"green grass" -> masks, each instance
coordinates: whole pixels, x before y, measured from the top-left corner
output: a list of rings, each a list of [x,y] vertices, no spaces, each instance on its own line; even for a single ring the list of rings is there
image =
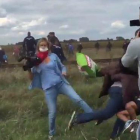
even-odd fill
[[[0,123],[0,140],[47,140],[48,132],[48,111],[43,92],[39,90],[28,91],[29,82],[27,73],[22,71],[22,69],[11,69],[3,71],[1,69],[0,82]],[[81,133],[81,131],[84,133],[88,140],[97,140],[93,137],[95,137],[99,140],[109,140],[109,136],[112,130],[113,124],[115,120],[115,117],[99,126],[94,126],[94,122],[91,122],[85,125],[80,125],[76,127],[71,131],[66,132],[64,131],[70,118],[72,112],[75,110],[82,113],[82,110],[75,106],[67,97],[60,95],[58,98],[58,110],[56,126],[57,126],[56,140],[85,140]],[[80,75],[76,67],[70,67],[69,70],[69,75],[70,75],[68,79],[74,88],[81,97],[91,106],[95,109],[101,108],[101,107],[105,106],[107,98],[98,99],[98,95],[100,91],[102,84],[102,78],[95,79],[91,79],[87,82],[85,78]],[[123,135],[121,140],[129,139],[130,136],[129,134]],[[134,137],[130,139],[130,140],[134,140]]]

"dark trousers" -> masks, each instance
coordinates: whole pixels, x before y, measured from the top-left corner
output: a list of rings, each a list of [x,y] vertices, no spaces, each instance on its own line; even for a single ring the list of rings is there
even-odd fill
[[[124,122],[118,118],[115,123],[113,129],[113,130],[110,137],[111,138],[113,139],[119,136],[120,136],[120,135],[122,132],[124,128],[125,124],[125,122]]]
[[[122,88],[118,87],[111,87],[109,91],[109,94],[110,98],[105,108],[97,111],[94,110],[92,113],[86,113],[78,114],[77,116],[76,123],[78,124],[85,123],[95,120],[106,120],[112,117],[117,113],[123,109],[123,101],[122,92]],[[114,138],[120,135],[123,130],[125,124],[122,120],[118,119],[117,119],[114,125],[113,130],[111,134],[110,138]]]

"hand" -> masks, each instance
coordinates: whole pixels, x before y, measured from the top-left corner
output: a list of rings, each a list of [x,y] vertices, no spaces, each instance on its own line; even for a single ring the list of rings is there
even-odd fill
[[[67,75],[64,71],[62,74],[63,76],[67,76]]]

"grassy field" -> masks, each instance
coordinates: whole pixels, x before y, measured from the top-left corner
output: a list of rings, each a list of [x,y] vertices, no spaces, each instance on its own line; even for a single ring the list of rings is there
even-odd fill
[[[47,140],[48,136],[48,111],[47,106],[45,102],[44,95],[42,91],[38,90],[29,91],[28,88],[30,82],[27,77],[27,73],[22,71],[22,67],[13,69],[0,70],[1,75],[0,76],[0,121],[0,140]],[[71,131],[65,132],[65,129],[70,118],[72,112],[75,110],[79,112],[83,112],[72,103],[67,97],[59,95],[58,100],[58,104],[57,123],[56,121],[57,127],[56,140],[85,140],[82,134],[82,131],[88,140],[109,140],[109,136],[112,130],[113,124],[116,118],[115,116],[111,120],[107,121],[99,126],[95,126],[93,121],[85,125],[81,125],[76,127]],[[88,82],[84,77],[80,75],[77,68],[73,65],[68,65],[68,75],[69,75],[68,79],[74,88],[81,97],[91,106],[95,109],[98,109],[104,107],[107,101],[107,96],[106,98],[98,99],[98,95],[100,91],[102,84],[102,78],[94,79],[90,79]],[[123,52],[121,48],[122,42],[117,42],[113,48],[111,52],[107,53],[104,47],[101,48],[97,54],[94,48],[87,49],[86,46],[91,47],[93,42],[88,43],[83,43],[84,48],[83,53],[87,54],[93,59],[114,58],[118,58],[122,56]],[[3,47],[5,50],[9,58],[9,63],[18,63],[12,55],[13,46],[9,47]],[[121,140],[135,140],[135,136],[131,136],[127,134],[122,135]],[[65,54],[69,60],[74,60],[76,56],[69,56],[65,49],[65,44],[63,44]],[[74,44],[76,49],[77,44]],[[106,44],[103,42],[102,46]]]
[[[0,81],[0,122],[0,140],[47,140],[48,132],[48,115],[47,117],[48,112],[44,97],[43,91],[37,90],[29,91],[28,86],[30,82],[27,77],[27,73],[22,71],[21,69],[8,69],[4,71],[1,70]],[[58,104],[57,123],[56,121],[57,127],[56,140],[85,140],[81,133],[82,131],[88,140],[109,140],[109,136],[112,130],[113,124],[115,120],[115,117],[105,122],[99,126],[94,126],[94,122],[91,122],[85,125],[81,125],[76,127],[71,131],[66,132],[64,131],[70,118],[71,113],[75,110],[79,112],[83,112],[72,103],[67,97],[60,95],[58,99]],[[96,109],[105,106],[107,98],[98,99],[98,95],[100,91],[102,84],[102,78],[95,79],[91,79],[87,82],[85,78],[80,75],[76,67],[70,65],[68,73],[70,75],[68,79],[74,88],[81,97],[88,102],[89,105]],[[131,136],[128,134],[123,134],[121,140],[135,140],[135,136]]]

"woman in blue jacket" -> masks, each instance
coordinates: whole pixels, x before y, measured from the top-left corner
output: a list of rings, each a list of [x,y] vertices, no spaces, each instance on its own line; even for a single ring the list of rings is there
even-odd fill
[[[40,88],[44,91],[45,95],[45,98],[48,106],[49,114],[49,137],[50,139],[54,136],[55,132],[55,123],[57,108],[57,96],[61,93],[69,97],[72,101],[78,105],[87,113],[92,112],[92,110],[84,100],[80,98],[80,97],[71,86],[67,80],[65,79],[66,73],[66,69],[64,65],[61,62],[57,55],[49,52],[49,44],[46,38],[42,38],[38,43],[37,49],[38,51],[38,55],[41,56],[42,62],[42,63],[37,66],[33,67],[29,73],[30,79],[32,79],[32,83],[31,84],[30,89],[36,88]]]

